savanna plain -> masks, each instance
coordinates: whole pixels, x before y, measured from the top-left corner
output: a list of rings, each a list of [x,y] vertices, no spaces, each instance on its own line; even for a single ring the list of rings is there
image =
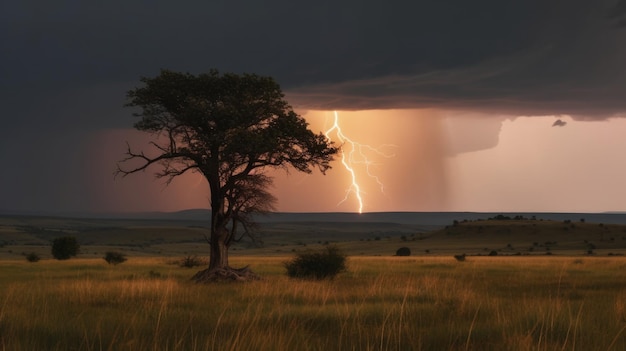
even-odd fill
[[[263,244],[243,241],[231,248],[231,266],[249,265],[263,279],[244,283],[194,284],[189,278],[202,267],[184,268],[179,264],[183,258],[209,252],[202,234],[207,230],[195,222],[45,218],[13,216],[0,219],[0,350],[626,350],[626,257],[626,226],[572,221],[507,220],[463,221],[436,229],[389,223],[277,222],[261,226]],[[326,244],[336,245],[348,255],[347,270],[330,280],[313,281],[287,278],[283,263],[299,252],[319,248]],[[49,241],[55,236],[74,235],[81,245],[81,254],[69,260],[59,261],[51,259]],[[128,261],[110,266],[103,258],[105,250],[126,253]],[[23,255],[32,252],[42,257],[39,262],[28,262]],[[412,256],[393,256],[400,247],[410,248]]]

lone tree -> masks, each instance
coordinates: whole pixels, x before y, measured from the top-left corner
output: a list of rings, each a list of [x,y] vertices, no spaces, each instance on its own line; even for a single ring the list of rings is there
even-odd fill
[[[153,134],[154,138],[149,145],[149,151],[135,151],[128,145],[125,158],[118,163],[117,174],[124,176],[145,170],[152,166],[157,167],[156,177],[165,179],[167,185],[175,178],[188,172],[198,172],[207,180],[210,190],[211,218],[209,267],[193,276],[196,281],[208,281],[224,278],[243,280],[255,276],[246,269],[234,269],[228,266],[228,248],[237,239],[238,223],[245,229],[253,223],[249,214],[272,210],[275,199],[267,190],[273,179],[264,172],[269,168],[291,168],[310,174],[315,167],[325,173],[338,150],[322,133],[316,134],[309,130],[306,121],[286,102],[279,86],[272,78],[249,74],[221,74],[216,70],[198,75],[163,70],[154,78],[140,78],[144,86],[129,91],[127,106],[139,108],[133,115],[141,119],[134,124],[135,129]]]

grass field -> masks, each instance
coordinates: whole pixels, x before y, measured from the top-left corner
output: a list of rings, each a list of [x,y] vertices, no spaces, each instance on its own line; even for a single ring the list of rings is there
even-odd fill
[[[543,257],[470,257],[464,262],[457,262],[451,257],[351,257],[348,271],[331,281],[299,281],[286,278],[282,264],[287,257],[239,257],[233,259],[233,266],[249,264],[265,278],[256,282],[197,285],[188,281],[194,271],[168,263],[172,259],[132,257],[120,266],[109,266],[101,259],[46,260],[35,263],[11,260],[0,260],[0,349],[5,350],[622,350],[626,349],[626,259],[620,257],[606,258]]]
[[[561,221],[507,220],[457,222],[430,232],[412,226],[389,223],[274,223],[264,226],[263,246],[243,242],[231,249],[231,264],[236,267],[248,265],[264,279],[255,282],[196,285],[189,280],[198,269],[181,268],[172,262],[186,255],[205,255],[209,248],[204,239],[206,228],[196,222],[101,220],[15,217],[0,218],[0,350],[469,350],[626,350],[626,256],[626,227],[622,225]],[[299,251],[320,247],[329,241],[348,253],[348,271],[331,281],[301,281],[287,278],[283,263]],[[68,261],[51,260],[50,239],[65,235],[75,235],[81,244],[81,255]],[[109,266],[102,258],[106,250],[124,251],[130,260],[117,266]],[[392,257],[397,247],[408,246],[414,254],[408,257]],[[35,251],[43,260],[29,264],[22,254]],[[452,255],[467,252],[466,261],[457,262]]]

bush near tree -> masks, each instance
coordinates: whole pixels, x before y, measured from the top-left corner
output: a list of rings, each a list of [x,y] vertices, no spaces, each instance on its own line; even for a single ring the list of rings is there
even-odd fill
[[[66,236],[54,239],[52,243],[52,255],[55,259],[60,260],[66,260],[76,256],[78,254],[80,247],[75,237],[71,236]]]
[[[320,280],[334,277],[338,274],[346,270],[346,255],[338,248],[334,246],[326,246],[323,250],[317,251],[308,251],[296,254],[296,257],[289,261],[284,263],[288,276],[294,278],[315,279]]]
[[[205,263],[202,259],[195,255],[189,255],[184,257],[183,257],[181,261],[179,262],[179,266],[185,268],[191,268],[204,265]]]
[[[105,255],[104,260],[109,264],[116,265],[125,262],[127,259],[125,255],[119,252],[111,251],[109,251],[105,253]]]
[[[26,254],[25,257],[28,262],[37,262],[40,260],[40,256],[37,254],[33,252]]]
[[[409,256],[411,255],[411,251],[410,248],[406,247],[402,247],[396,250],[396,256]]]

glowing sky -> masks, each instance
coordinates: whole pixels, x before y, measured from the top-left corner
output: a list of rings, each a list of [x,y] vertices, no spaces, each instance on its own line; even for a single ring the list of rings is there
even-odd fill
[[[387,153],[385,157],[370,151],[370,172],[384,184],[383,192],[375,179],[367,176],[363,165],[356,165],[355,170],[363,192],[364,211],[501,211],[590,212],[622,210],[626,208],[626,188],[622,183],[626,176],[626,137],[626,119],[614,119],[603,121],[576,121],[566,116],[541,116],[512,118],[458,114],[432,110],[373,110],[367,111],[338,111],[344,134],[355,140],[360,140]],[[208,203],[208,189],[203,179],[196,175],[186,176],[167,187],[147,173],[114,181],[110,168],[124,148],[124,140],[132,140],[140,146],[146,140],[131,130],[110,130],[91,141],[88,155],[95,157],[88,166],[91,170],[90,181],[101,186],[91,189],[91,202],[99,206],[91,209],[98,211],[134,211],[157,210],[173,211],[188,208],[206,208]],[[358,212],[358,203],[353,193],[345,195],[351,184],[351,177],[338,160],[326,175],[277,172],[273,192],[279,199],[278,210],[302,212],[311,211]],[[327,130],[333,123],[333,111],[309,111],[304,114],[315,131]],[[552,126],[557,119],[566,122],[565,126]]]
[[[162,0],[146,3],[114,0],[98,4],[61,1],[26,0],[0,3],[0,78],[0,163],[0,211],[89,212],[168,211],[208,207],[208,189],[203,180],[191,174],[166,188],[148,173],[113,181],[114,164],[122,157],[126,140],[138,148],[148,140],[130,128],[135,120],[124,106],[126,91],[139,85],[139,76],[155,76],[161,68],[198,73],[214,68],[238,73],[249,72],[272,76],[281,84],[289,102],[319,133],[330,129],[337,110],[345,137],[381,150],[387,156],[371,153],[370,172],[384,184],[384,190],[358,166],[355,175],[362,187],[363,211],[626,211],[625,164],[626,136],[626,0],[518,1],[372,1],[312,2],[204,1],[185,4]],[[351,176],[338,160],[326,176],[276,173],[275,189],[281,211],[358,211],[358,203],[349,189]]]
[[[364,190],[365,211],[431,211],[435,210],[474,211],[551,211],[586,212],[623,210],[626,206],[626,187],[622,184],[626,176],[626,137],[626,121],[622,119],[598,122],[580,122],[560,115],[559,120],[566,122],[565,126],[553,127],[556,117],[522,117],[498,120],[492,117],[460,116],[433,111],[402,110],[341,113],[344,133],[375,146],[394,144],[395,157],[387,158],[370,154],[375,164],[372,171],[385,185],[384,193],[380,191],[375,181],[367,176],[361,166],[359,178]],[[280,179],[281,186],[278,192],[282,207],[300,211],[327,210],[329,205],[342,200],[344,190],[350,186],[350,175],[337,163],[327,176],[292,176]],[[335,208],[341,211],[356,211],[357,200],[352,196]],[[317,123],[320,113],[306,114]],[[495,139],[496,145],[489,145],[488,139]]]

